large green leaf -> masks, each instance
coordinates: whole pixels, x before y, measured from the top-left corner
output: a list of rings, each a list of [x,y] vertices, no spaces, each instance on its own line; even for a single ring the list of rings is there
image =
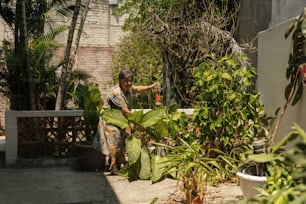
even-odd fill
[[[153,183],[155,183],[163,179],[164,175],[164,171],[166,167],[168,159],[167,157],[163,157],[159,155],[154,155],[154,153],[151,157],[152,167],[152,175],[151,179]]]
[[[143,115],[144,115],[143,112],[143,110],[139,110],[141,111],[136,111],[131,113],[128,117],[128,120],[134,122],[132,123],[141,124]]]
[[[132,164],[128,164],[128,174],[129,180],[136,180],[140,177],[139,176],[140,171],[141,165],[140,157],[136,162]]]
[[[171,137],[174,139],[177,137],[178,127],[178,125],[174,122],[176,121],[170,120],[168,124],[168,131]]]
[[[146,148],[142,148],[141,151],[141,165],[139,174],[139,178],[145,180],[146,180],[150,179],[151,175],[151,166],[150,157],[147,149]]]
[[[133,136],[129,136],[127,139],[127,145],[126,143],[128,154],[128,161],[129,165],[131,165],[137,162],[140,157],[141,153],[141,143],[140,139],[137,138]]]
[[[102,118],[107,122],[113,125],[120,127],[122,129],[127,127],[128,125],[128,121],[127,119],[120,110],[114,109],[109,109],[102,112]]]
[[[164,107],[158,107],[158,108],[150,110],[150,111],[146,113],[143,117],[142,126],[145,128],[153,126],[160,120],[162,119],[166,112],[166,108]]]
[[[156,139],[155,137],[156,141],[157,142],[158,142],[165,137],[168,136],[168,126],[166,122],[162,120],[161,120],[157,122],[156,127],[156,133],[155,131]]]
[[[172,104],[168,107],[168,112],[167,110],[168,114],[172,114],[173,112],[177,111],[177,104],[174,103]]]

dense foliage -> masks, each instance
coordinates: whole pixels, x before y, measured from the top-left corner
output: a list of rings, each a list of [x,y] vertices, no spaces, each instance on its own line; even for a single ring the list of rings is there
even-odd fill
[[[205,146],[213,144],[229,155],[236,154],[234,157],[239,158],[245,147],[255,139],[261,136],[262,126],[260,119],[264,117],[263,107],[259,101],[259,93],[254,88],[254,78],[256,75],[256,69],[251,66],[245,68],[241,67],[240,62],[245,56],[242,56],[237,59],[232,56],[226,56],[217,60],[213,55],[210,59],[200,65],[194,74],[194,84],[193,91],[195,103],[195,112],[193,116],[193,122],[200,130],[199,138]]]
[[[237,44],[231,35],[235,30],[237,17],[238,5],[237,1],[216,1],[212,0],[206,1],[196,1],[192,0],[184,1],[179,0],[147,1],[133,0],[135,1],[123,1],[122,6],[118,8],[117,13],[122,14],[128,14],[126,19],[124,28],[133,34],[127,38],[133,39],[124,42],[132,42],[134,46],[126,46],[119,50],[118,56],[124,57],[119,59],[115,65],[116,69],[121,69],[125,68],[134,69],[133,65],[140,63],[149,56],[153,55],[153,59],[158,59],[153,63],[149,63],[136,71],[147,70],[147,66],[155,66],[162,73],[163,95],[163,103],[168,106],[173,103],[177,103],[181,107],[191,107],[193,104],[193,98],[190,94],[192,83],[193,72],[196,67],[206,60],[207,54],[213,53],[219,57],[223,56],[227,53],[235,53],[239,50]],[[124,53],[129,52],[131,48],[137,49],[137,52],[133,51],[131,55],[121,55],[120,51]],[[149,45],[152,50],[151,54],[146,51]],[[130,63],[126,63],[128,58]],[[137,42],[136,39],[142,39]]]

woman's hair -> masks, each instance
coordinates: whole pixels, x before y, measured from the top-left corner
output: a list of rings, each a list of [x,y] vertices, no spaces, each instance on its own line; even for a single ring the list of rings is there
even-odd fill
[[[119,81],[121,82],[131,77],[133,81],[134,78],[133,73],[129,70],[122,70],[121,72],[120,70],[119,77]]]

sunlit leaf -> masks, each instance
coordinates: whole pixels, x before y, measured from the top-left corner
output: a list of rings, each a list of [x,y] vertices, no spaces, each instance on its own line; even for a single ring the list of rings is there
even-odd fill
[[[127,144],[126,144],[128,152],[128,161],[129,165],[131,165],[137,162],[140,157],[141,153],[141,143],[140,139],[137,138],[133,136],[131,136],[127,138]]]
[[[121,128],[122,129],[127,127],[128,126],[128,122],[127,118],[123,115],[121,111],[116,109],[107,109],[109,110],[104,110],[102,113],[102,118],[107,122],[110,124],[114,125]]]
[[[150,179],[151,175],[151,163],[149,154],[147,149],[146,148],[142,148],[141,151],[141,166],[139,174],[139,178],[145,180],[146,180]]]

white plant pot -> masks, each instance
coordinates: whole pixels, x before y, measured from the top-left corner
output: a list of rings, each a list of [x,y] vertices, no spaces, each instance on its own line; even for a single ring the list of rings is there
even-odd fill
[[[243,172],[245,171],[240,171],[242,172],[238,172],[235,174],[239,177],[240,181],[240,187],[243,195],[246,200],[247,198],[247,200],[254,197],[258,194],[258,191],[255,189],[262,187],[267,181],[267,177],[263,176],[258,176],[250,175]]]

